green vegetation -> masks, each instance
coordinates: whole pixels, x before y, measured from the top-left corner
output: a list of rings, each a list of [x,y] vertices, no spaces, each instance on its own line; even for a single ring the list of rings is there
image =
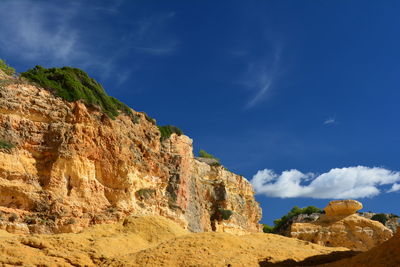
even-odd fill
[[[0,140],[0,149],[10,149],[15,147],[14,145],[9,143],[5,141]]]
[[[146,112],[143,112],[144,115],[147,121],[148,121],[154,125],[156,125],[156,120],[148,115]]]
[[[103,112],[113,119],[119,114],[119,110],[131,116],[131,111],[129,107],[115,98],[108,96],[102,86],[92,78],[89,77],[87,73],[79,69],[68,67],[47,69],[40,66],[38,66],[21,74],[21,76],[32,82],[36,83],[45,89],[53,91],[56,95],[70,102],[79,100],[83,100],[86,105],[100,107]]]
[[[163,141],[171,136],[172,133],[174,133],[180,136],[180,135],[184,134],[183,133],[178,127],[170,125],[167,125],[163,126],[158,126],[158,128],[160,132],[161,135],[160,140]]]
[[[12,213],[8,219],[10,222],[14,222],[18,220],[19,218],[19,216],[17,214],[13,213]]]
[[[273,227],[266,224],[263,224],[263,232],[266,233],[273,233],[274,228]]]
[[[143,188],[141,189],[137,191],[136,190],[136,195],[139,199],[143,200],[144,199],[148,199],[154,197],[154,196],[156,192],[156,190],[155,189],[147,188]]]
[[[234,213],[230,210],[226,209],[219,209],[218,212],[223,220],[228,220],[231,216]]]
[[[213,155],[208,153],[204,150],[201,149],[198,154],[199,157],[206,158],[215,159],[217,161],[218,165],[222,165],[220,164],[220,160]]]
[[[15,74],[15,69],[7,65],[7,64],[4,60],[0,59],[0,70],[1,70],[8,75],[12,75]]]
[[[372,220],[378,221],[381,222],[384,226],[387,220],[387,218],[385,214],[381,213],[377,214],[376,214],[371,217],[371,221]]]
[[[264,225],[263,231],[269,233],[275,233],[281,228],[284,226],[294,217],[301,214],[305,214],[309,215],[313,213],[322,213],[322,210],[314,206],[310,206],[303,208],[299,208],[298,206],[294,206],[289,212],[281,218],[279,219],[274,220],[274,226]]]

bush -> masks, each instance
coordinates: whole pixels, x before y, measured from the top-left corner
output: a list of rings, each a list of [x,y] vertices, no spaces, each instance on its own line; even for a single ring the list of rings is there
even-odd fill
[[[19,216],[17,214],[13,213],[12,213],[8,219],[10,222],[14,222],[18,220],[19,218]]]
[[[263,232],[266,233],[273,233],[273,229],[274,229],[273,227],[266,224],[263,224]]]
[[[100,107],[103,112],[113,119],[118,115],[120,110],[128,115],[132,114],[129,107],[115,98],[108,96],[102,86],[96,81],[88,76],[88,74],[81,70],[76,68],[67,67],[59,68],[53,68],[47,69],[40,66],[38,66],[21,74],[22,77],[24,77],[30,81],[36,83],[42,87],[53,92],[58,96],[70,102],[79,100],[83,100],[85,104]]]
[[[14,145],[9,143],[5,141],[0,140],[0,149],[10,149],[15,147]]]
[[[220,160],[213,155],[208,153],[205,151],[201,149],[198,154],[198,156],[204,158],[208,158],[217,160],[218,164],[220,164]]]
[[[221,216],[222,219],[225,220],[229,220],[229,219],[233,213],[231,210],[223,209],[219,209],[218,212]]]
[[[371,217],[371,221],[372,220],[378,221],[381,222],[384,226],[387,220],[387,218],[385,214],[381,213],[377,214],[376,214]]]
[[[299,208],[298,206],[294,206],[290,211],[289,213],[285,215],[281,218],[276,220],[274,220],[274,223],[273,232],[275,232],[280,228],[285,225],[294,217],[301,214],[305,214],[309,215],[313,213],[322,213],[322,210],[314,206],[310,206],[303,208]]]
[[[15,69],[7,65],[5,61],[1,59],[0,60],[0,70],[1,70],[8,75],[12,75],[15,74]]]
[[[146,112],[143,112],[144,115],[147,121],[148,121],[154,125],[156,125],[156,120],[148,115]]]
[[[158,128],[160,132],[161,135],[160,140],[163,141],[171,136],[172,133],[174,133],[180,136],[181,135],[184,133],[177,127],[172,125],[166,125],[164,126],[158,126]]]

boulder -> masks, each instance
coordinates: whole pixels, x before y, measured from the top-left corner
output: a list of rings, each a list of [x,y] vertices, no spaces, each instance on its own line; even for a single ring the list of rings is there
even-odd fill
[[[326,215],[329,216],[346,215],[350,215],[355,213],[359,210],[363,208],[362,203],[359,202],[355,200],[338,200],[336,201],[331,201],[324,209]]]

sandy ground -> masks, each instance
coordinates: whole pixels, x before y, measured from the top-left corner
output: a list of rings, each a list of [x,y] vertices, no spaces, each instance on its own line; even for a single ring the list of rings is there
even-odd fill
[[[189,233],[173,222],[163,217],[157,216],[131,217],[120,223],[108,225],[98,225],[77,234],[40,235],[20,236],[0,231],[0,266],[11,266],[15,265],[26,266],[291,266],[306,265],[310,266],[340,259],[354,254],[344,248],[330,248],[299,240],[271,234],[258,233],[239,236],[225,233]],[[339,266],[352,266],[342,264]]]

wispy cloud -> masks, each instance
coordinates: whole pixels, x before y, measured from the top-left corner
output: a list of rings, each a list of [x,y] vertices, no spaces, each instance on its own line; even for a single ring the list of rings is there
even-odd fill
[[[272,170],[268,169],[260,170],[253,177],[251,182],[255,189],[256,193],[265,195],[271,197],[289,198],[300,197],[307,197],[321,199],[365,198],[366,197],[372,197],[380,194],[384,190],[384,186],[392,186],[390,190],[386,190],[386,192],[394,192],[400,190],[400,172],[392,171],[382,168],[376,167],[372,168],[361,166],[356,167],[340,168],[331,169],[329,172],[318,175],[311,173],[303,173],[295,169],[283,172],[279,175]]]
[[[336,124],[336,119],[333,117],[331,117],[327,119],[323,122],[324,125],[335,124]]]
[[[261,61],[260,60],[256,60],[252,62],[248,63],[247,73],[245,80],[245,85],[254,92],[253,94],[247,102],[244,108],[251,108],[262,102],[266,98],[267,94],[273,87],[277,81],[277,80],[281,65],[281,52],[282,50],[280,46],[275,46],[272,54],[267,57],[263,57]]]
[[[56,5],[48,5],[45,9],[42,2],[22,1],[9,1],[5,0],[0,5],[0,30],[2,34],[0,41],[2,49],[11,54],[20,57],[25,60],[33,61],[37,59],[46,59],[53,62],[65,62],[76,59],[84,55],[79,43],[80,36],[78,31],[70,25],[73,18],[76,14],[76,5],[69,4],[65,4],[62,8]]]
[[[146,16],[139,14],[126,25],[125,21],[121,22],[128,30],[120,31],[104,23],[103,17],[113,20],[114,25],[118,26],[120,21],[124,19],[123,9],[124,1],[105,2],[94,5],[90,4],[86,1],[67,1],[61,5],[54,1],[12,0],[2,0],[0,4],[0,31],[3,35],[0,39],[0,52],[3,56],[12,57],[30,65],[40,64],[47,66],[55,66],[70,65],[94,71],[103,78],[117,75],[117,83],[121,84],[128,79],[128,74],[138,70],[141,63],[146,58],[140,58],[141,55],[156,56],[164,56],[173,53],[176,49],[179,42],[167,29],[168,22],[175,16],[175,12],[168,12]],[[139,55],[134,63],[123,62],[127,55]],[[130,69],[123,69],[121,65],[131,65]]]

